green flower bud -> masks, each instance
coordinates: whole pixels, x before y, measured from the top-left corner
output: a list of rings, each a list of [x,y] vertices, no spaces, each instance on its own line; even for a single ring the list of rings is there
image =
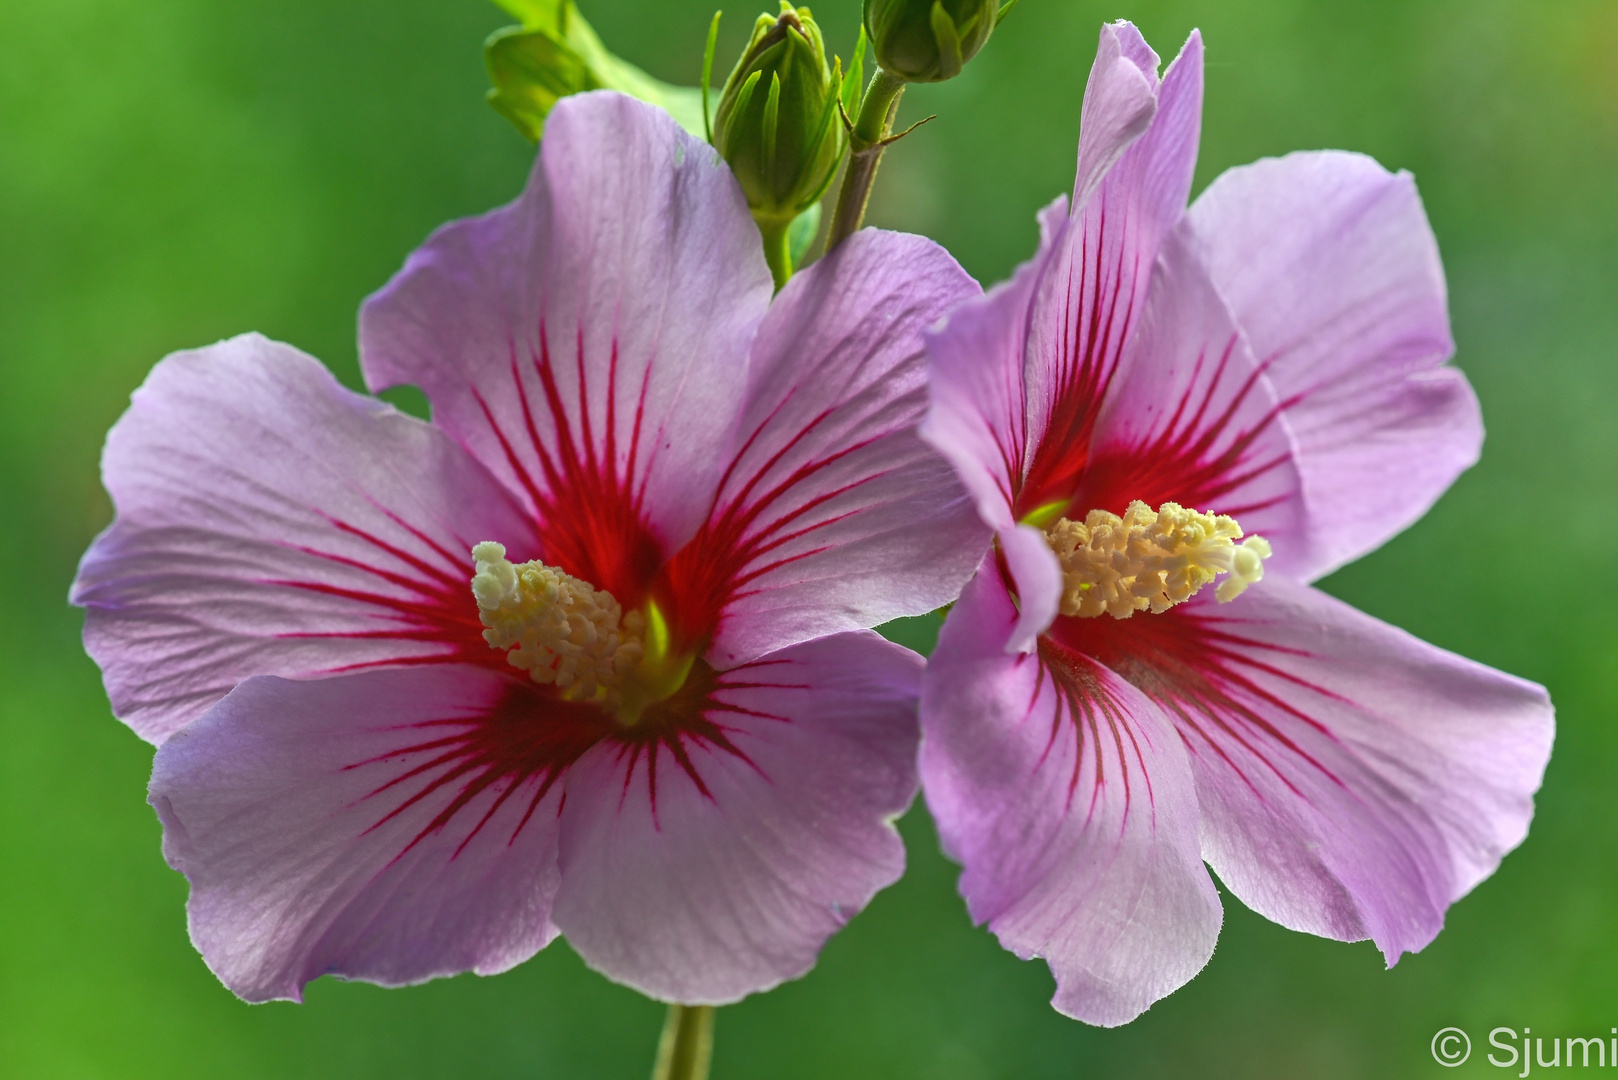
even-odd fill
[[[784,0],[779,17],[759,16],[750,42],[722,89],[713,125],[713,143],[737,175],[754,215],[761,222],[787,223],[817,203],[836,171],[845,145],[845,134],[836,112],[841,80],[828,66],[821,33],[806,7],[794,9]]]
[[[908,82],[935,82],[953,78],[987,41],[1001,14],[999,0],[865,0],[864,15],[866,30],[881,68]]]

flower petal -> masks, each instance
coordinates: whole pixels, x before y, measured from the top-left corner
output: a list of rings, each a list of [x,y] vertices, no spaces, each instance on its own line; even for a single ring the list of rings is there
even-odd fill
[[[1218,287],[1231,306],[1287,408],[1287,420],[1297,439],[1313,534],[1313,550],[1304,577],[1316,578],[1382,544],[1419,517],[1477,457],[1483,436],[1478,405],[1463,375],[1445,363],[1452,353],[1444,278],[1437,247],[1412,179],[1407,173],[1391,174],[1366,156],[1329,150],[1269,159],[1224,173],[1199,198],[1187,218]]]
[[[964,864],[960,887],[975,921],[988,923],[1003,945],[1023,958],[1044,957],[1058,982],[1054,1007],[1080,1020],[1110,1026],[1126,1022],[1197,974],[1211,956],[1223,912],[1198,852],[1196,798],[1183,744],[1164,714],[1133,686],[1088,658],[1043,641],[1038,654],[1008,655],[1004,645],[1018,615],[992,562],[988,560],[949,615],[923,681],[921,769],[927,801],[948,853]]]
[[[1068,233],[1067,200],[1063,195],[1040,212],[1041,242],[1035,257],[1018,267],[1012,279],[957,305],[941,325],[925,333],[929,407],[919,435],[950,462],[973,499],[982,520],[996,530],[1014,526],[1013,506],[1024,470],[1027,407],[1024,380],[1029,331],[1027,315],[1051,259]]]
[[[725,668],[800,641],[930,611],[955,598],[989,541],[950,467],[915,434],[927,399],[921,333],[957,301],[978,293],[976,284],[941,247],[921,237],[863,229],[832,253],[793,278],[770,308],[755,345],[741,425],[708,525],[678,558],[670,580],[686,594],[673,606],[682,616],[704,622],[697,610],[711,604],[718,629],[709,657]]]
[[[1087,84],[1081,114],[1080,137],[1073,207],[1082,211],[1108,172],[1151,123],[1158,106],[1159,58],[1132,24],[1124,21],[1103,25]]]
[[[1071,498],[1084,471],[1096,417],[1147,302],[1149,280],[1161,245],[1182,217],[1196,159],[1202,97],[1202,51],[1200,35],[1193,33],[1161,83],[1156,112],[1147,131],[1119,157],[1086,201],[1075,200],[1074,217],[1061,246],[1046,267],[1028,321],[1030,327],[1026,363],[1028,466],[1016,504],[1018,519],[1044,506]]]
[[[1405,951],[1420,950],[1439,932],[1447,907],[1483,879],[1525,835],[1553,736],[1552,708],[1542,688],[1437,649],[1306,586],[1271,575],[1226,607],[1198,600],[1167,613],[1120,623],[1094,618],[1067,640],[1133,680],[1174,716],[1191,753],[1203,819],[1203,853],[1228,888],[1256,911],[1290,928],[1344,940],[1373,939],[1391,964]]]
[[[173,354],[156,366],[107,440],[102,474],[119,516],[87,551],[72,590],[72,602],[86,607],[85,646],[102,668],[114,712],[144,738],[158,743],[195,718],[249,674],[309,676],[369,666],[490,657],[470,594],[471,544],[497,538],[520,551],[534,548],[533,531],[516,502],[476,461],[434,428],[340,386],[319,362],[289,346],[246,334],[201,350]]]
[[[1276,395],[1181,229],[1164,243],[1155,266],[1146,308],[1099,418],[1072,517],[1097,507],[1121,515],[1134,499],[1155,507],[1170,501],[1202,511],[1234,515],[1248,533],[1262,533],[1275,548],[1271,571],[1287,572],[1306,559],[1310,539],[1295,446]]]
[[[192,882],[189,912],[192,939],[220,980],[245,1000],[301,999],[302,985],[326,973],[395,987],[468,970],[499,973],[530,957],[557,935],[548,915],[556,887],[560,757],[534,753],[538,694],[499,674],[468,666],[437,665],[299,682],[259,676],[246,681],[200,719],[166,742],[157,754],[149,797],[164,825],[164,856]]]
[[[866,631],[801,644],[721,675],[705,715],[722,729],[725,742],[684,740],[680,757],[665,747],[643,756],[604,744],[585,756],[567,777],[561,853],[562,882],[553,917],[590,966],[655,998],[691,1003],[726,1003],[806,973],[826,939],[903,871],[903,846],[891,822],[915,797],[917,656]]]
[[[1016,595],[1018,620],[1004,648],[1009,652],[1025,653],[1034,650],[1038,638],[1051,624],[1058,612],[1063,589],[1063,579],[1061,567],[1044,532],[1030,525],[1022,525],[997,533],[997,542]]]
[[[628,565],[638,558],[627,523],[646,525],[666,555],[685,543],[702,521],[724,465],[722,451],[740,407],[746,382],[748,348],[773,290],[755,226],[733,175],[711,148],[682,131],[663,110],[605,90],[567,97],[552,111],[534,170],[523,196],[507,207],[441,228],[361,310],[361,351],[368,386],[419,385],[433,404],[434,420],[472,450],[540,516],[547,559],[634,606]]]

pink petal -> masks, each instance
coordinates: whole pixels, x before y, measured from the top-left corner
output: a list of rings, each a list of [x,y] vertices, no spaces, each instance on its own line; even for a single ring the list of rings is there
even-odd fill
[[[687,594],[675,606],[687,618],[705,602],[723,610],[709,658],[725,668],[796,642],[929,611],[955,598],[987,546],[988,536],[947,463],[918,438],[915,429],[927,401],[921,333],[955,303],[978,292],[976,284],[941,247],[921,237],[865,229],[793,279],[770,308],[755,344],[737,443],[725,472],[710,521],[671,571],[671,581]]]
[[[1544,689],[1433,647],[1305,586],[1271,575],[1228,606],[1198,600],[1162,615],[1126,620],[1062,620],[1062,637],[1115,670],[1123,671],[1174,716],[1191,753],[1203,819],[1203,852],[1227,887],[1255,910],[1285,926],[1343,940],[1373,939],[1391,964],[1403,952],[1421,949],[1439,932],[1447,907],[1483,879],[1525,835],[1553,736],[1552,710]]]
[[[928,341],[932,404],[921,434],[952,462],[986,522],[1000,531],[1048,503],[1069,501],[1084,472],[1097,417],[1146,301],[1148,280],[1160,246],[1184,213],[1200,128],[1202,73],[1200,36],[1194,33],[1159,88],[1153,53],[1126,22],[1105,26],[1087,92],[1072,220],[1063,219],[1061,201],[1043,211],[1041,250],[1011,281],[960,307]]]
[[[1158,58],[1132,24],[1123,21],[1103,26],[1085,92],[1081,115],[1080,138],[1073,203],[1076,210],[1082,210],[1106,175],[1132,143],[1146,131],[1158,107]]]
[[[1040,213],[1041,244],[1034,258],[1020,266],[1011,280],[956,306],[944,323],[925,334],[928,363],[929,408],[919,435],[950,462],[970,494],[983,521],[995,529],[1008,529],[1015,523],[1014,504],[1025,467],[1027,401],[1024,380],[1029,331],[1027,315],[1049,264],[1068,234],[1067,199],[1061,196]]]
[[[1218,287],[1232,307],[1287,407],[1287,420],[1297,440],[1313,535],[1310,561],[1298,573],[1314,578],[1380,545],[1419,517],[1477,457],[1483,436],[1478,406],[1464,376],[1444,363],[1454,351],[1448,324],[1445,283],[1437,247],[1410,175],[1389,173],[1369,158],[1333,150],[1269,159],[1224,173],[1200,197],[1187,218]]]
[[[557,884],[558,774],[593,738],[559,749],[541,730],[568,726],[566,719],[541,715],[548,701],[524,685],[482,668],[440,665],[300,682],[255,676],[158,750],[149,797],[164,823],[164,856],[189,878],[191,938],[221,981],[245,1000],[301,999],[302,985],[326,973],[395,987],[464,971],[499,973],[530,957],[557,935],[548,915]]]
[[[1030,525],[1022,525],[997,533],[998,552],[1004,560],[1017,600],[1017,621],[1005,645],[1007,652],[1026,653],[1034,649],[1038,638],[1051,624],[1058,612],[1063,588],[1061,567],[1044,532]]]
[[[683,132],[662,110],[614,92],[594,92],[566,98],[553,110],[528,188],[515,204],[438,230],[361,312],[361,348],[367,383],[374,389],[405,383],[417,384],[432,402],[435,421],[467,446],[531,506],[541,520],[546,557],[633,607],[640,599],[627,582],[646,542],[672,553],[701,524],[725,463],[721,454],[744,398],[748,348],[773,291],[756,229],[734,177],[709,146]]]
[[[115,713],[149,741],[162,742],[251,674],[309,676],[378,665],[490,657],[470,594],[471,544],[496,538],[520,551],[533,549],[533,530],[513,498],[473,459],[434,428],[343,388],[318,361],[286,345],[246,335],[200,350],[174,354],[157,365],[107,439],[102,475],[117,508],[117,520],[87,551],[73,588],[72,601],[86,607],[85,647],[101,666]]]
[[[704,717],[715,727],[707,738],[651,742],[648,754],[605,743],[586,755],[568,775],[561,850],[562,881],[553,917],[590,966],[655,998],[690,1003],[725,1003],[806,973],[825,940],[903,871],[903,846],[891,822],[915,797],[916,699],[921,660],[866,631],[801,644],[717,676]]]
[[[1295,448],[1273,388],[1256,363],[1245,340],[1181,229],[1165,242],[1155,265],[1146,309],[1100,415],[1072,513],[1075,519],[1094,507],[1122,514],[1133,499],[1156,507],[1169,500],[1201,511],[1235,515],[1247,532],[1263,534],[1275,548],[1271,571],[1287,572],[1307,557],[1309,534]]]
[[[1019,518],[1040,507],[1072,498],[1084,469],[1096,418],[1145,307],[1151,275],[1160,247],[1182,217],[1196,159],[1202,96],[1202,52],[1200,36],[1193,33],[1161,84],[1156,112],[1147,131],[1119,157],[1087,201],[1075,200],[1074,219],[1063,244],[1047,267],[1027,319],[1030,327],[1026,364],[1028,463],[1016,504]]]
[[[1080,1020],[1110,1026],[1125,1023],[1197,974],[1211,955],[1223,913],[1198,850],[1196,797],[1184,747],[1164,714],[1137,690],[1097,663],[1045,641],[1037,654],[1008,655],[1004,644],[1018,616],[993,564],[988,561],[949,615],[923,682],[921,767],[926,797],[947,851],[964,864],[960,887],[975,921],[988,923],[1003,945],[1023,958],[1044,957],[1058,982],[1055,1008]]]

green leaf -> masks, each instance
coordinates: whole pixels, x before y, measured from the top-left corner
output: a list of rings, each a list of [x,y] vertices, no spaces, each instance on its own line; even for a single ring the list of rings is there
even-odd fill
[[[571,6],[571,0],[493,0],[497,5],[519,20],[526,29],[547,29],[561,36],[566,7]]]
[[[705,131],[701,91],[664,83],[609,52],[570,0],[496,0],[500,6],[523,20],[525,25],[495,32],[485,44],[485,59],[494,87],[488,94],[491,105],[513,122],[523,134],[536,142],[542,134],[545,118],[559,97],[592,89],[615,89],[666,109],[685,130],[704,138]]]
[[[542,31],[510,27],[492,34],[485,46],[485,62],[494,86],[488,93],[489,103],[531,140],[538,141],[543,133],[545,118],[560,97],[595,88],[587,65],[577,54]]]
[[[600,87],[617,90],[664,108],[688,131],[700,137],[704,132],[700,89],[693,87],[680,87],[660,81],[608,51],[595,32],[575,8],[567,18],[567,44],[583,58]]]

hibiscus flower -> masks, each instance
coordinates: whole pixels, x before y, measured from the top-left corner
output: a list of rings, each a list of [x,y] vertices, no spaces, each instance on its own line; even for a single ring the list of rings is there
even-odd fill
[[[558,103],[526,191],[513,205],[440,229],[361,313],[361,365],[372,389],[414,383],[433,405],[431,425],[341,387],[315,359],[252,334],[163,360],[108,438],[103,471],[118,517],[86,554],[73,593],[116,714],[159,748],[149,795],[163,822],[165,857],[189,877],[191,937],[221,981],[246,1000],[292,998],[321,973],[397,986],[453,972],[507,970],[563,933],[591,966],[652,996],[689,1003],[722,1003],[804,973],[827,937],[902,871],[903,849],[891,822],[914,798],[920,658],[867,628],[947,602],[972,572],[989,536],[948,467],[915,434],[926,400],[920,331],[978,288],[942,249],[918,237],[867,231],[797,277],[776,297],[745,198],[723,161],[657,109],[608,91]]]
[[[1122,1024],[1192,977],[1210,958],[1222,916],[1206,863],[1251,908],[1288,927],[1343,940],[1373,939],[1390,963],[1433,940],[1448,909],[1524,838],[1552,740],[1553,712],[1543,689],[1425,644],[1310,587],[1309,582],[1378,546],[1415,520],[1477,456],[1483,434],[1476,402],[1452,355],[1441,262],[1412,180],[1353,153],[1299,153],[1226,172],[1187,210],[1200,124],[1203,49],[1196,33],[1159,82],[1158,59],[1132,25],[1106,26],[1085,94],[1074,197],[1043,212],[1040,251],[1009,282],[966,304],[928,341],[933,402],[922,434],[952,461],[998,543],[948,617],[922,687],[922,785],[971,912],[1019,956],[1045,958],[1057,979],[1056,1008],[1093,1024]]]

